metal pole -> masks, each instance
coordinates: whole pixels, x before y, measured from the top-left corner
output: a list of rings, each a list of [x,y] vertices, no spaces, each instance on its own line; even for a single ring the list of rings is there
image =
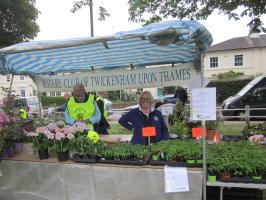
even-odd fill
[[[206,161],[207,157],[206,152],[206,137],[205,139],[206,135],[205,121],[206,120],[202,121],[202,131],[203,137],[202,135],[203,141],[203,200],[205,200],[207,199],[206,192],[207,182],[206,178],[207,174],[207,166]],[[204,56],[206,55],[201,55],[201,88],[205,87],[204,86]]]
[[[14,74],[12,74],[10,85],[8,93],[8,99],[10,97],[11,93],[12,86],[14,77]]]
[[[90,23],[91,33],[91,37],[94,37],[94,30],[93,26],[94,28],[93,23],[93,5],[92,0],[90,0],[89,7],[90,5]]]
[[[41,94],[38,90],[37,88],[37,95],[39,103],[39,118],[43,118],[42,111],[42,107],[41,98]]]

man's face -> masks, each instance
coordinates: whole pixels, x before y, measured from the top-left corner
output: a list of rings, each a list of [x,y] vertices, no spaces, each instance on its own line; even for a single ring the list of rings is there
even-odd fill
[[[84,88],[80,87],[74,87],[74,92],[73,90],[74,97],[75,97],[77,101],[82,101],[84,97],[85,93],[85,92]]]

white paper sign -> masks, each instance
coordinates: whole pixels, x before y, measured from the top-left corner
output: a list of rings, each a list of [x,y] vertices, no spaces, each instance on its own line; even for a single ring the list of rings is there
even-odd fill
[[[216,120],[216,88],[201,88],[199,89],[192,89],[191,104],[191,116],[192,120],[198,121],[203,120]]]
[[[62,92],[73,91],[73,86],[77,83],[82,83],[85,87],[87,91],[107,91],[136,88],[164,87],[168,86],[185,85],[190,85],[193,80],[197,77],[200,77],[200,73],[196,71],[192,63],[187,63],[185,64],[180,64],[173,66],[154,67],[148,68],[128,69],[106,70],[96,70],[88,72],[66,74],[62,75],[39,75],[35,77],[35,82],[37,87],[40,92]]]
[[[172,115],[173,113],[173,107],[163,107],[162,110],[162,115],[165,116]]]
[[[187,172],[187,168],[183,167],[170,167],[166,165],[164,168],[164,173],[165,191],[166,193],[179,192],[189,192],[189,186]]]

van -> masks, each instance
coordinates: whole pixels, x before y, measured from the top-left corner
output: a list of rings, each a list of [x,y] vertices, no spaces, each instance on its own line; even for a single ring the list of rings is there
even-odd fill
[[[221,113],[225,116],[235,116],[244,115],[245,111],[241,110],[237,111],[238,110],[229,110],[232,109],[244,109],[247,104],[251,107],[249,108],[266,108],[266,76],[259,76],[250,82],[235,95],[228,98],[222,103],[222,109],[229,109]],[[251,110],[250,112],[250,116],[266,116],[266,110]]]
[[[14,108],[18,110],[22,108],[22,109],[26,110],[27,113],[29,117],[40,114],[39,113],[39,102],[37,96],[32,96],[28,97],[16,97],[14,100]]]

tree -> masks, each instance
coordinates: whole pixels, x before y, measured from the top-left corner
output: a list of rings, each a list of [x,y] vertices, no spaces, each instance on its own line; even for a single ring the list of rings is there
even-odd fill
[[[242,17],[247,16],[251,18],[251,20],[248,25],[252,32],[266,32],[266,30],[263,26],[263,23],[261,19],[261,15],[266,14],[265,0],[203,0],[128,0],[129,8],[130,21],[149,23],[161,21],[164,18],[170,17],[182,19],[187,18],[191,19],[204,20],[210,15],[214,12],[218,10],[219,14],[228,15],[229,19],[233,19],[238,20]]]
[[[74,2],[73,8],[71,10],[72,13],[74,13],[79,10],[83,7],[86,6],[90,6],[90,0],[80,0],[76,2]],[[108,12],[104,7],[100,6],[99,7],[99,15],[98,19],[99,21],[103,21],[107,18],[105,17],[108,17],[111,15]]]
[[[1,0],[0,7],[0,48],[14,44],[19,42],[26,41],[30,39],[34,39],[39,31],[39,27],[36,22],[38,15],[39,11],[35,7],[35,0]]]
[[[85,6],[89,6],[90,8],[90,22],[91,30],[91,34],[92,38],[94,36],[93,19],[93,0],[79,0],[78,2],[74,2],[73,8],[71,10],[72,13],[74,13],[79,10],[83,7]],[[107,17],[111,16],[110,15],[106,9],[104,7],[100,6],[99,7],[99,15],[98,20],[100,21],[104,21],[106,18]]]

